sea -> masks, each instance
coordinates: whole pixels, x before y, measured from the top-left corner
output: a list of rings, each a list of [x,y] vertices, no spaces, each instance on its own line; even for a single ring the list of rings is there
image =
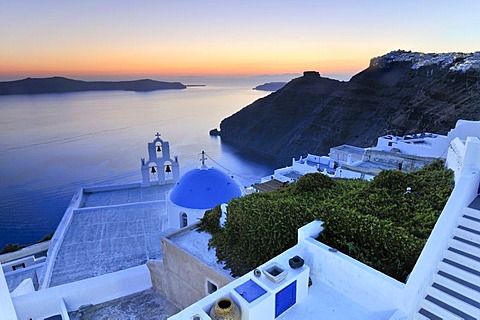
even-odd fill
[[[169,141],[172,155],[178,155],[181,174],[200,165],[200,153],[204,150],[208,157],[207,164],[232,174],[242,185],[249,186],[272,172],[274,165],[223,144],[221,138],[209,136],[209,130],[218,127],[221,120],[271,92],[251,90],[255,86],[272,79],[252,78],[244,81],[225,81],[198,79],[193,84],[207,84],[203,86],[192,86],[182,90],[166,90],[150,92],[136,92],[114,91],[0,96],[0,250],[8,243],[29,244],[37,241],[55,230],[75,192],[81,187],[127,183],[141,180],[140,163],[142,157],[147,157],[147,143],[153,141],[158,131],[164,141]]]

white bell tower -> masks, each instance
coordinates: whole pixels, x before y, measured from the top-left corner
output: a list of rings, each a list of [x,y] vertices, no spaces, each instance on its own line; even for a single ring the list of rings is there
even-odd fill
[[[150,143],[148,143],[148,162],[145,158],[141,158],[142,186],[161,185],[178,182],[179,177],[179,165],[178,158],[176,155],[173,160],[170,156],[170,151],[169,142],[161,140],[160,135],[157,131],[156,138]]]

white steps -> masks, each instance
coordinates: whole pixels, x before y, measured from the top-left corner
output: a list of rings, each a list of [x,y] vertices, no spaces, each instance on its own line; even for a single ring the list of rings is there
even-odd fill
[[[442,260],[438,262],[438,273],[433,277],[431,286],[427,289],[425,297],[420,303],[418,312],[414,319],[447,320],[453,319],[480,320],[480,210],[471,207],[467,207],[458,221],[457,227],[454,231],[452,239],[449,240],[447,249],[445,251]],[[480,195],[475,201],[479,201]]]
[[[434,320],[440,319],[457,320],[455,319],[463,320],[463,318],[454,314],[432,302],[426,299],[424,299],[421,303],[420,305],[421,309],[419,310],[425,310],[438,317],[438,318],[426,316],[429,319],[436,319]]]
[[[454,232],[454,236],[477,243],[480,243],[480,235],[467,231],[463,229],[456,228]]]

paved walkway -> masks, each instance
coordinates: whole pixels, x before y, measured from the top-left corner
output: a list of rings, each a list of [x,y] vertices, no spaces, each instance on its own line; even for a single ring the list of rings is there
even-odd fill
[[[86,307],[79,311],[70,313],[70,319],[75,320],[105,320],[110,319],[127,320],[140,319],[165,320],[172,315],[180,311],[179,309],[161,293],[152,289],[100,304]]]

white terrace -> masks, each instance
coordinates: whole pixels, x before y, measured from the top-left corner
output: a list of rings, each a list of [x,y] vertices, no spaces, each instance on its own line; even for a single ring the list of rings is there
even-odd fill
[[[456,185],[406,284],[401,283],[315,240],[322,230],[320,221],[313,222],[298,230],[298,244],[258,268],[261,272],[260,277],[252,271],[234,281],[170,318],[170,320],[182,320],[191,319],[202,320],[211,319],[208,312],[219,298],[229,297],[241,308],[242,320],[294,319],[311,320],[332,319],[378,319],[393,320],[416,319],[465,319],[472,320],[480,318],[480,208],[480,139],[468,137],[465,143],[456,138],[451,147],[458,151],[449,154],[447,160],[456,172]],[[287,272],[286,278],[277,283],[268,279],[264,274],[274,264]],[[289,267],[288,260],[296,254],[305,259],[305,265],[297,270]],[[289,297],[285,303],[285,291],[289,291]],[[313,284],[309,287],[309,276]]]

